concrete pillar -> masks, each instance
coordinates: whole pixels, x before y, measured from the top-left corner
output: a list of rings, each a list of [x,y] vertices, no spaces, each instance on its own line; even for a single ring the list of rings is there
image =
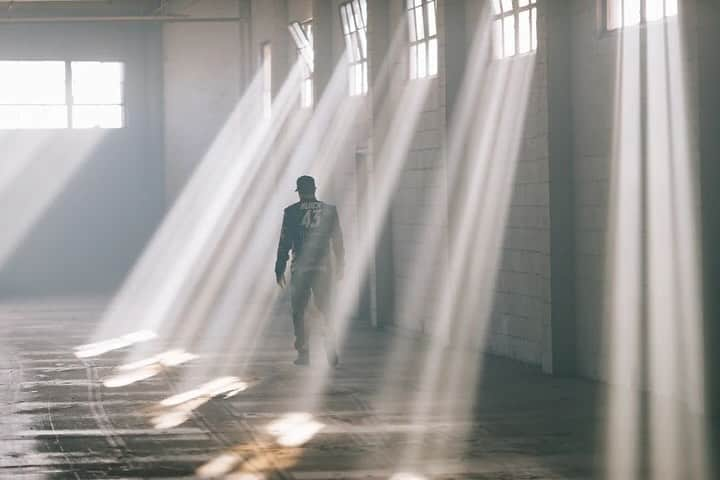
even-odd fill
[[[449,125],[455,109],[456,99],[461,87],[466,65],[468,60],[467,55],[468,40],[466,32],[466,0],[446,0],[442,5],[444,9],[445,27],[444,31],[445,43],[444,54],[445,58],[446,96],[446,105],[447,125]]]
[[[391,89],[391,75],[381,77],[381,68],[390,53],[389,49],[391,41],[390,13],[390,0],[373,0],[368,2],[369,94],[372,96],[370,152],[371,157],[368,161],[370,189],[373,183],[379,183],[379,179],[373,180],[379,170],[375,164],[379,148],[383,145],[390,120],[382,115],[384,102],[391,100],[389,96]],[[392,216],[391,208],[381,212],[376,210],[372,215],[381,215],[379,238],[375,254],[375,293],[377,326],[382,327],[392,323],[395,315],[395,295],[393,253]]]
[[[316,107],[324,92],[332,76],[334,63],[333,58],[333,38],[332,23],[334,10],[332,0],[313,0],[312,7],[313,22],[314,52],[313,93]]]
[[[573,375],[577,373],[577,342],[575,284],[576,279],[575,260],[575,249],[573,149],[573,128],[571,86],[571,13],[573,0],[546,0],[538,5],[546,11],[538,17],[546,19],[546,33],[548,121],[549,178],[551,261],[551,332],[545,348],[551,350],[544,355],[544,370],[555,375]]]
[[[445,22],[445,29],[439,33],[444,36],[445,44],[444,52],[446,85],[445,92],[446,118],[446,138],[451,138],[451,130],[458,127],[454,124],[457,99],[462,86],[468,60],[468,40],[465,27],[467,10],[466,5],[466,0],[446,0],[442,5]],[[458,214],[461,210],[460,204],[468,186],[461,182],[455,183],[463,177],[458,178],[450,178],[452,185],[448,185],[448,228],[450,245],[454,244],[456,233],[463,220]],[[447,158],[448,164],[448,170],[462,172],[466,167],[468,159],[463,154],[456,158]],[[444,152],[447,157],[447,144]],[[453,28],[446,28],[451,24]],[[454,162],[453,166],[449,162]]]
[[[705,374],[709,412],[712,416],[712,443],[709,452],[720,452],[720,375],[716,372],[720,361],[720,279],[720,214],[716,211],[720,201],[720,88],[720,56],[717,51],[720,40],[720,4],[715,0],[698,0],[698,59],[700,143],[699,147],[702,226],[702,263],[703,273],[705,360]],[[719,478],[720,470],[719,460],[711,455],[711,461],[716,462],[714,475],[710,474],[710,478]]]

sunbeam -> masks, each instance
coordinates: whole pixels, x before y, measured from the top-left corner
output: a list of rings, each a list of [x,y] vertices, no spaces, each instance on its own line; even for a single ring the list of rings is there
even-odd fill
[[[618,54],[616,91],[615,138],[611,179],[612,199],[608,230],[610,247],[607,283],[610,296],[608,314],[609,376],[614,386],[608,399],[607,456],[607,478],[709,478],[705,421],[701,299],[699,273],[697,161],[691,147],[687,96],[682,66],[684,56],[679,21],[668,20],[642,29],[623,32]]]

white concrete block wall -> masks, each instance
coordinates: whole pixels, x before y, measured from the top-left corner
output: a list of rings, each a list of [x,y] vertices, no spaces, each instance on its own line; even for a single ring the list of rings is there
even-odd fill
[[[429,261],[428,246],[424,243],[429,229],[438,231],[439,236],[438,248],[446,250],[448,242],[447,203],[447,183],[446,162],[443,152],[447,127],[445,97],[445,58],[444,53],[445,41],[444,0],[439,0],[437,7],[438,39],[438,76],[431,80],[426,101],[418,118],[414,136],[396,189],[396,198],[392,206],[393,251],[398,312],[397,325],[413,331],[428,331],[431,324],[437,320],[432,313],[436,298],[425,298],[424,308],[404,308],[404,302],[416,292],[409,291],[419,268],[421,274],[433,278],[440,278],[438,270],[448,264],[440,260],[434,265]],[[395,67],[395,88],[400,90],[408,81],[408,56],[406,47]],[[405,25],[406,11],[404,1],[394,1],[391,6],[391,25]],[[432,212],[438,210],[443,213],[439,220],[434,220]],[[435,252],[438,259],[444,259],[446,254]],[[429,294],[441,289],[429,289]],[[402,39],[407,42],[407,31]]]
[[[240,51],[243,27],[240,22],[199,22],[195,23],[168,23],[163,26],[164,74],[164,134],[167,196],[170,205],[180,192],[232,111],[240,96],[242,69]],[[206,2],[197,2],[188,10],[187,2],[179,1],[168,2],[168,11],[172,13],[199,16],[238,16],[238,2],[231,0],[215,0]]]
[[[487,338],[487,349],[493,353],[536,364],[542,362],[544,329],[549,328],[550,308],[549,214],[546,78],[543,51],[543,19],[541,15],[537,66],[530,94],[526,126],[521,145],[497,283],[490,329]],[[437,319],[433,317],[434,294],[442,291],[440,285],[426,292],[430,298],[424,298],[424,309],[403,308],[404,296],[416,293],[408,291],[417,273],[417,265],[428,261],[427,247],[423,239],[428,230],[435,230],[440,239],[439,244],[445,253],[439,251],[434,265],[422,265],[422,274],[440,279],[442,270],[447,268],[448,224],[448,184],[445,150],[447,126],[445,60],[445,30],[443,0],[437,5],[440,46],[438,79],[433,80],[396,192],[396,198],[392,207],[395,280],[399,308],[397,324],[404,329],[428,332]],[[404,60],[396,65],[395,89],[407,82],[407,65]],[[400,23],[404,11],[402,1],[393,2],[393,24]],[[436,209],[444,213],[438,219],[432,219],[428,212]],[[469,36],[475,30],[475,21],[469,21]],[[478,5],[468,1],[471,10]]]

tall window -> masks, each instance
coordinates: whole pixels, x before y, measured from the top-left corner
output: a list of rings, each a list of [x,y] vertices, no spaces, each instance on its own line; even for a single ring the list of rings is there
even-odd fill
[[[668,17],[678,16],[678,0],[606,0],[606,26],[607,30],[615,30],[623,27],[639,25],[644,23],[658,21]]]
[[[496,58],[505,58],[528,53],[537,50],[537,0],[493,0],[494,18],[494,44]]]
[[[270,42],[266,42],[261,45],[260,61],[262,72],[262,90],[263,114],[265,118],[270,118],[272,105],[272,50]]]
[[[314,59],[314,49],[312,29],[312,20],[301,23],[297,22],[292,22],[289,26],[290,33],[297,47],[302,70],[301,94],[300,97],[301,107],[307,108],[313,105],[313,81]]]
[[[121,62],[28,61],[0,61],[0,129],[29,129],[100,128],[109,129],[122,128],[124,124],[123,89],[124,68]]]
[[[350,0],[340,5],[340,14],[342,27],[349,59],[349,89],[350,95],[355,96],[367,94],[368,89],[368,75],[367,60],[368,56],[367,47],[367,5],[366,0]]]
[[[437,27],[437,9],[435,0],[407,0],[407,8],[409,39],[409,79],[423,78],[438,75],[438,50]]]

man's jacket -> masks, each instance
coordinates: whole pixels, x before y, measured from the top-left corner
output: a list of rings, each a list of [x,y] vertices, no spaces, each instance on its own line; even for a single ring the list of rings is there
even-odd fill
[[[284,213],[275,269],[275,273],[279,275],[284,273],[289,256],[289,251],[293,254],[291,270],[301,272],[311,270],[329,270],[331,243],[337,265],[342,269],[344,258],[344,249],[342,235],[336,206],[315,200],[298,202],[286,208]]]

